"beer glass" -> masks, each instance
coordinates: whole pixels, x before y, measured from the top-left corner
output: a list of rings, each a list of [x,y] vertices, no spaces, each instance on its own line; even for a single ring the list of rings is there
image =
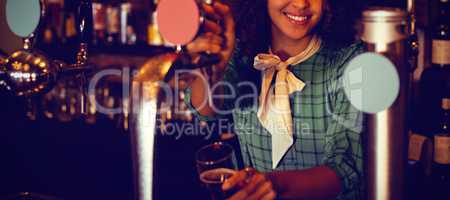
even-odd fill
[[[229,198],[235,191],[226,191],[226,192],[222,190],[222,185],[224,181],[232,176],[236,171],[236,164],[234,156],[234,152],[233,147],[229,145],[221,142],[215,142],[215,143],[202,147],[196,154],[196,162],[197,168],[201,182],[206,187],[210,194],[212,200],[223,200]]]

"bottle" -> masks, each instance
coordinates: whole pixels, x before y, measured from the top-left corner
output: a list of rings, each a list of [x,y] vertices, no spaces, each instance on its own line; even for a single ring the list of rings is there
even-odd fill
[[[414,200],[425,199],[429,195],[427,189],[418,190],[415,188],[427,188],[430,184],[431,180],[430,180],[433,158],[433,145],[431,139],[421,134],[415,133],[411,129],[409,134],[408,157],[408,163],[406,169],[406,175],[405,187],[413,189],[405,195],[407,195],[406,199]]]
[[[430,137],[439,130],[439,123],[438,125],[441,100],[442,98],[450,96],[450,48],[449,17],[449,0],[438,0],[439,6],[438,15],[433,26],[434,28],[432,36],[432,66],[426,69],[422,74],[419,89],[420,94],[419,117],[420,119],[422,132],[430,133]]]
[[[41,34],[38,38],[39,43],[41,43],[47,45],[54,45],[56,44],[58,39],[57,37],[57,33],[55,28],[51,22],[51,18],[49,17],[45,17],[45,18],[42,24],[43,24],[43,28]]]
[[[439,14],[437,18],[436,23],[434,27],[432,42],[432,64],[434,68],[438,68],[441,75],[440,79],[444,82],[441,83],[444,85],[445,89],[442,91],[443,93],[440,99],[444,96],[450,96],[450,34],[450,29],[449,31],[450,23],[449,19],[450,17],[449,0],[439,0]]]
[[[97,0],[92,3],[93,13],[93,21],[94,33],[93,44],[99,46],[103,46],[106,42],[106,6],[104,2],[100,0]]]
[[[158,2],[158,0],[153,0],[154,9],[153,10],[150,16],[149,25],[148,23],[147,30],[147,41],[148,45],[155,46],[162,46],[164,43],[163,39],[159,31],[159,29],[157,23],[157,13],[156,9]]]
[[[136,43],[136,37],[135,30],[133,24],[134,21],[132,13],[132,4],[128,2],[120,4],[120,43],[123,45],[131,45]]]
[[[41,34],[38,41],[44,43],[42,44],[51,45],[55,45],[59,40],[61,36],[62,27],[63,11],[62,13],[63,5],[63,1],[59,0],[48,0],[47,3],[47,8],[46,15],[45,19],[43,23],[43,28]]]
[[[444,68],[450,67],[450,54],[448,53],[450,50],[450,44],[449,21],[449,5],[448,0],[439,0],[439,14],[437,18],[436,23],[434,27],[432,42],[432,62],[433,66]]]
[[[106,25],[107,45],[118,45],[120,42],[120,2],[118,1],[112,1],[107,5],[106,10]]]
[[[75,45],[77,42],[76,16],[75,15],[76,12],[77,2],[72,0],[65,0],[64,2],[63,27],[61,39],[63,43],[63,44],[70,45]]]
[[[442,108],[440,124],[441,126],[441,133],[434,136],[434,154],[433,175],[432,173],[433,181],[433,195],[436,197],[431,199],[450,199],[450,98],[442,98]]]

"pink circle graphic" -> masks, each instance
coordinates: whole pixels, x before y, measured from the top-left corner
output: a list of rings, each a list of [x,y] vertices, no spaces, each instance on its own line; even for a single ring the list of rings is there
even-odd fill
[[[158,3],[157,10],[157,21],[160,33],[164,40],[172,44],[179,45],[184,45],[192,41],[196,35],[199,29],[200,23],[200,18],[199,9],[197,5],[195,0],[162,0]]]

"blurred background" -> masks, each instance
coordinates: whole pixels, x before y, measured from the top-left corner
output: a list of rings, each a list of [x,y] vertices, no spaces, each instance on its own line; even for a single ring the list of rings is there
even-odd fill
[[[128,117],[125,111],[119,114],[109,113],[98,113],[94,105],[87,103],[88,115],[81,115],[79,110],[80,94],[80,78],[62,78],[53,89],[44,95],[31,98],[18,98],[8,93],[0,92],[0,199],[21,192],[32,192],[54,196],[61,199],[133,199],[133,184]],[[159,37],[153,14],[158,0],[94,0],[93,8],[94,16],[94,36],[90,50],[89,61],[95,65],[94,72],[104,69],[134,69],[144,63],[148,57],[172,48]],[[166,102],[170,110],[159,117],[164,123],[191,124],[197,128],[195,133],[164,134],[164,125],[158,130],[155,166],[158,172],[155,176],[156,199],[207,199],[207,194],[200,184],[195,167],[194,153],[200,147],[213,141],[222,140],[231,144],[238,150],[236,138],[225,131],[216,129],[208,130],[203,129],[209,125],[193,117],[182,102],[184,94],[180,93],[172,102]],[[449,66],[438,66],[432,62],[432,43],[441,20],[438,0],[415,0],[415,8],[419,46],[418,62],[414,71],[412,88],[413,96],[409,114],[410,126],[409,133],[432,140],[433,134],[442,133],[443,111],[441,100],[450,97]],[[74,63],[78,44],[75,17],[77,0],[47,0],[48,15],[43,22],[42,27],[36,34],[36,48],[55,59],[59,59],[69,63]],[[431,166],[433,162],[430,147],[421,142],[420,149],[424,149],[419,157],[410,157],[407,186],[409,199],[422,199],[429,194],[433,187]],[[103,107],[126,109],[127,102],[122,99],[122,85],[119,77],[107,77],[102,79],[96,89],[95,96]],[[10,31],[5,18],[5,0],[0,0],[0,53],[3,58],[22,47],[22,39],[16,36]],[[406,1],[394,0],[365,0],[365,6],[390,6],[406,9]],[[174,114],[176,109],[186,111],[181,114]]]

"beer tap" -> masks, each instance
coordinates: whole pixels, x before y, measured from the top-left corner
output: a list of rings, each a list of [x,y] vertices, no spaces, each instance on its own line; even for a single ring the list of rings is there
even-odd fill
[[[135,199],[144,200],[150,200],[154,199],[153,184],[154,165],[153,167],[154,153],[156,148],[155,139],[157,128],[158,106],[160,106],[161,97],[162,83],[171,79],[177,70],[184,69],[193,69],[200,68],[211,69],[212,66],[220,61],[220,55],[204,53],[191,55],[189,52],[184,51],[182,46],[193,40],[187,32],[188,37],[183,37],[185,42],[178,42],[180,38],[171,38],[170,31],[166,32],[163,30],[170,30],[173,32],[186,33],[186,31],[180,28],[178,24],[164,23],[159,22],[163,17],[176,18],[187,16],[192,16],[192,12],[196,12],[198,18],[193,17],[191,23],[195,28],[196,32],[193,37],[199,34],[204,19],[201,13],[200,6],[192,6],[198,9],[193,11],[186,10],[181,11],[174,14],[170,8],[170,3],[180,4],[181,2],[174,0],[159,1],[157,12],[157,24],[164,41],[173,44],[177,47],[175,51],[151,57],[146,61],[144,65],[140,66],[137,73],[132,80],[132,96],[131,100],[132,110],[130,121],[130,131],[134,170]],[[199,2],[211,4],[213,1],[206,0]],[[194,1],[184,1],[181,3],[198,3]],[[159,44],[159,40],[154,44]],[[170,33],[166,36],[164,33]]]
[[[418,60],[419,48],[419,44],[416,30],[416,26],[415,5],[415,0],[407,0],[407,10],[409,17],[409,37],[407,41],[408,53],[408,57],[407,59],[410,66],[412,73],[417,68]]]
[[[23,48],[11,54],[2,65],[0,69],[0,77],[4,83],[4,88],[17,96],[29,97],[42,94],[50,90],[55,84],[57,80],[63,77],[80,75],[84,80],[84,73],[91,69],[87,61],[88,55],[88,42],[90,41],[92,32],[92,13],[91,0],[81,0],[78,11],[78,24],[80,45],[76,57],[76,63],[69,64],[59,60],[54,60],[37,49],[33,47],[34,32],[24,39]],[[45,9],[45,0],[40,0],[41,10]],[[43,10],[40,14],[45,15]]]

